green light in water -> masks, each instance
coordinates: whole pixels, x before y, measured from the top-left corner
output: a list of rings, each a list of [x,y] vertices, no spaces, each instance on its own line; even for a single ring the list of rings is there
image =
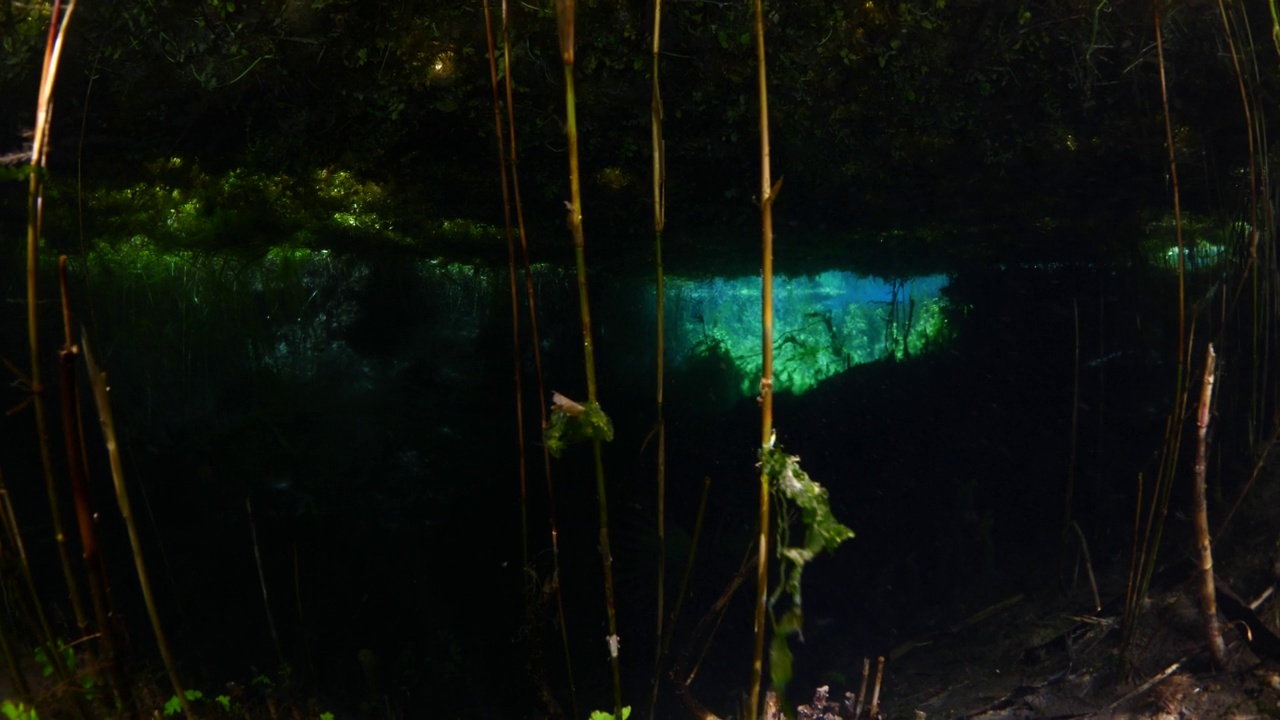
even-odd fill
[[[799,394],[852,366],[889,357],[901,358],[928,349],[945,327],[945,302],[940,293],[949,280],[943,274],[896,281],[862,277],[843,271],[828,271],[816,275],[775,278],[774,388]],[[731,359],[743,376],[742,394],[755,395],[761,370],[760,281],[759,277],[695,279],[667,278],[668,319],[674,331],[668,345],[677,364],[695,357],[712,355]]]

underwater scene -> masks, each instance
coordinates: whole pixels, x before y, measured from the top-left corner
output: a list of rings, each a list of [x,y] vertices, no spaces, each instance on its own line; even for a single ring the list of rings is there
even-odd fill
[[[0,429],[0,716],[12,720],[188,717],[287,720],[490,718],[541,720],[812,720],[1275,717],[1280,714],[1280,606],[1276,605],[1280,419],[1280,261],[1270,169],[1277,21],[1264,5],[950,2],[551,2],[287,0],[275,3],[41,0],[0,4],[0,362],[6,377]]]

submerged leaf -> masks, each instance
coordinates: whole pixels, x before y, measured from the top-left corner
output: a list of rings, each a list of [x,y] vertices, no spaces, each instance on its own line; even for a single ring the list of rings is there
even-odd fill
[[[800,635],[803,627],[801,576],[804,566],[824,550],[833,551],[844,541],[854,537],[853,531],[836,520],[831,510],[827,490],[811,479],[799,466],[799,457],[785,454],[778,446],[767,445],[761,448],[760,465],[782,507],[798,508],[799,519],[804,531],[803,544],[789,545],[790,531],[787,513],[781,513],[778,530],[777,553],[781,561],[781,582],[770,596],[769,607],[774,633],[770,648],[770,667],[773,688],[782,694],[791,678],[792,655],[787,642],[791,635]],[[780,613],[775,608],[785,592],[789,601]]]
[[[552,412],[544,433],[544,442],[553,457],[559,458],[567,445],[586,440],[612,441],[614,433],[611,421],[596,402],[576,403],[555,392],[553,398]]]

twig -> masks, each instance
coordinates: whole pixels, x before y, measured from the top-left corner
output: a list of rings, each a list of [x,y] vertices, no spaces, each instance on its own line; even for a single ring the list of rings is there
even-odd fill
[[[1211,655],[1217,668],[1226,668],[1225,646],[1218,621],[1214,585],[1212,551],[1208,525],[1206,489],[1207,449],[1207,433],[1214,382],[1215,356],[1213,344],[1207,346],[1200,402],[1197,417],[1197,446],[1194,472],[1193,514],[1201,576],[1200,592],[1202,618]]]
[[[674,659],[672,669],[670,674],[678,696],[685,705],[695,716],[704,720],[712,720],[716,717],[698,702],[690,693],[690,686],[697,673],[701,660],[688,670],[689,659],[695,643],[704,634],[713,635],[732,597],[746,580],[756,561],[756,554],[751,547],[745,556],[738,570],[717,599],[699,621],[683,647]],[[706,645],[710,646],[710,636]]]
[[[280,668],[285,665],[284,657],[280,645],[269,598],[256,530],[256,526],[250,498],[246,496],[246,509],[252,541],[254,556],[262,594],[269,630],[277,656]]]
[[[1094,572],[1092,566],[1091,559],[1086,539],[1078,523],[1073,520],[1072,524],[1077,534],[1081,544],[1082,553],[1085,564],[1087,576],[1091,586],[1095,607],[1095,612],[1101,612],[1102,606]]]
[[[864,658],[862,666],[861,681],[860,687],[854,711],[854,716],[855,720],[861,717],[863,708],[864,708],[870,673],[870,662],[869,658]]]
[[[870,708],[868,714],[870,720],[876,720],[880,715],[880,710],[879,699],[885,663],[885,657],[879,656],[877,662],[877,667]]]
[[[110,465],[118,505],[129,536],[140,586],[156,640],[172,686],[186,717],[195,720],[196,717],[181,683],[160,620],[146,567],[140,536],[133,515],[125,482],[122,458],[116,436],[108,390],[106,373],[100,370],[94,359],[87,336],[83,335],[81,343],[98,411]]]
[[[1178,670],[1192,655],[1186,655],[1160,673],[1143,683],[1133,690],[1110,704],[1094,715],[1095,717],[1102,716],[1110,717],[1111,711],[1120,706],[1145,693]]]

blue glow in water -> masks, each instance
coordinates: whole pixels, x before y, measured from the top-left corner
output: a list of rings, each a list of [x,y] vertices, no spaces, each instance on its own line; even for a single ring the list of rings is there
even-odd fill
[[[775,388],[800,392],[857,364],[916,353],[941,330],[945,322],[941,292],[950,278],[942,274],[901,280],[864,277],[841,271],[828,271],[816,275],[774,278]],[[750,395],[759,379],[761,330],[760,277],[753,276],[740,278],[668,279],[667,314],[671,335],[668,345],[677,364],[690,358],[711,353],[732,359],[747,379],[742,390]]]
[[[904,301],[909,298],[920,300],[938,297],[942,288],[946,286],[949,278],[943,274],[893,281],[872,277],[860,277],[843,271],[827,271],[811,279],[818,283],[814,293],[821,297],[821,306],[831,309],[838,309],[849,304],[868,304]],[[803,285],[808,278],[785,281],[792,285]]]

